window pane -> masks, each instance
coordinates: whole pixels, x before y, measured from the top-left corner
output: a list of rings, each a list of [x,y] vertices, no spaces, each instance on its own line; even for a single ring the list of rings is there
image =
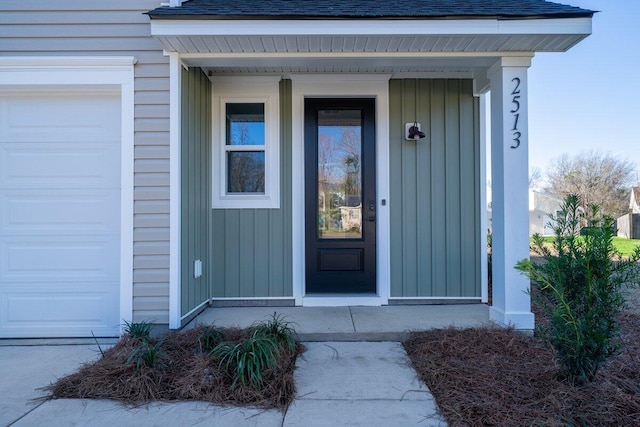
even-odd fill
[[[265,145],[265,128],[264,103],[226,103],[226,145]]]
[[[241,152],[227,152],[227,171],[228,175],[227,184],[227,193],[265,193],[265,155],[264,151],[243,151]]]
[[[322,239],[357,239],[362,238],[361,226],[362,222],[362,184],[361,161],[362,143],[361,110],[319,110],[318,118],[318,237]]]

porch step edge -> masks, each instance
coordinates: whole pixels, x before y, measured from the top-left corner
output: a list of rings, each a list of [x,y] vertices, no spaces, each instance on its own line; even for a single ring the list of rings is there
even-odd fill
[[[300,342],[328,342],[332,341],[353,342],[384,342],[388,341],[395,342],[402,342],[408,339],[411,333],[407,331],[401,332],[322,332],[296,333]]]

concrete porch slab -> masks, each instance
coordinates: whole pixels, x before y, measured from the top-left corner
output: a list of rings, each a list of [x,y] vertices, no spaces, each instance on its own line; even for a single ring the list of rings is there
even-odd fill
[[[412,331],[447,327],[451,325],[458,327],[476,327],[489,325],[489,307],[484,304],[457,304],[455,305],[407,305],[372,307],[355,306],[351,307],[218,307],[207,308],[186,327],[192,327],[198,324],[214,324],[221,327],[247,327],[257,322],[269,319],[275,312],[293,325],[301,341],[313,342],[318,341],[404,341]]]

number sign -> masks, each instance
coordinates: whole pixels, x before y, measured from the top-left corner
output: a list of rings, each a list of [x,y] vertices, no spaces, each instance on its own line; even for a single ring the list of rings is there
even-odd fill
[[[512,98],[511,102],[513,107],[510,111],[514,120],[512,129],[513,135],[513,145],[510,146],[510,148],[515,149],[519,147],[521,142],[520,141],[522,134],[519,130],[518,126],[520,105],[519,99],[521,98],[520,91],[520,87],[521,81],[519,77],[515,77],[511,80],[516,84],[511,94]]]

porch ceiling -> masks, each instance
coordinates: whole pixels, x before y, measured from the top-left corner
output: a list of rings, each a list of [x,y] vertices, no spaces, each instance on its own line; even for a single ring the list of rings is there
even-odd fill
[[[297,72],[386,73],[411,73],[418,72],[443,73],[472,73],[490,66],[501,56],[531,56],[536,52],[564,52],[591,34],[591,17],[579,18],[507,20],[490,19],[416,20],[250,20],[151,19],[151,33],[162,45],[166,51],[178,53],[186,65],[201,66],[211,73],[293,73]]]

